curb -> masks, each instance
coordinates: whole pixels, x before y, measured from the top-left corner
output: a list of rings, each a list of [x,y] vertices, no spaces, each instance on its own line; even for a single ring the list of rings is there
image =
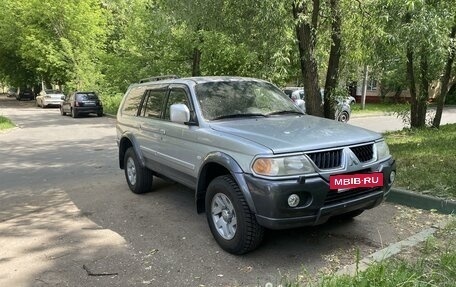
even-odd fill
[[[438,230],[435,228],[428,228],[399,242],[392,244],[385,248],[371,254],[365,257],[358,262],[344,267],[335,273],[336,275],[340,276],[344,275],[355,276],[358,272],[362,272],[366,270],[369,266],[376,262],[380,262],[393,256],[401,252],[406,248],[413,247],[425,241]]]
[[[345,275],[354,276],[359,272],[365,271],[369,266],[376,262],[380,262],[393,256],[399,253],[408,248],[413,247],[425,241],[430,237],[438,230],[445,228],[449,222],[448,220],[444,220],[429,228],[425,229],[420,232],[413,235],[405,239],[398,242],[392,244],[387,247],[373,253],[365,257],[358,262],[344,267],[335,273],[336,275],[341,276]]]
[[[105,117],[116,119],[116,115],[105,113],[104,112],[104,116],[107,116]]]
[[[425,195],[410,191],[396,188],[392,188],[386,200],[386,201],[403,205],[415,208],[423,209],[428,210],[435,210],[440,213],[447,214],[456,214],[456,200],[438,198],[433,196]]]

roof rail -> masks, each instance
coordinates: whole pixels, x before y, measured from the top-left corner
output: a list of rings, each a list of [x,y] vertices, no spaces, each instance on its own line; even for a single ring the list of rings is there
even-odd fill
[[[162,76],[154,76],[146,78],[139,80],[139,83],[142,83],[156,81],[167,79],[175,79],[180,78],[176,75],[164,75]]]

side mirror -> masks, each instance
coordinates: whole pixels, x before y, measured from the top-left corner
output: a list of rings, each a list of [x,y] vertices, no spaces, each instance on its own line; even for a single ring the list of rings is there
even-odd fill
[[[170,119],[172,122],[181,123],[183,124],[190,121],[190,112],[188,108],[185,104],[174,104],[170,106]]]

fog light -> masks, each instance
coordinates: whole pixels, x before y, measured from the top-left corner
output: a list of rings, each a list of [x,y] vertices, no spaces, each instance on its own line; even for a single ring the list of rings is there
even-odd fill
[[[299,204],[300,200],[299,196],[295,194],[293,194],[288,197],[288,205],[291,207],[295,207]]]
[[[393,170],[390,174],[390,179],[389,177],[390,184],[394,183],[396,174],[395,170],[394,172]]]

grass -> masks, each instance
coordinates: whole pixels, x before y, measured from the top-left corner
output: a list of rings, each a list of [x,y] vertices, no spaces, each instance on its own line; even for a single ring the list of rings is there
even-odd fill
[[[357,115],[361,116],[366,115],[379,115],[390,114],[399,111],[411,109],[409,104],[405,104],[383,103],[367,103],[365,106],[365,110],[361,109],[361,103],[357,103],[351,106],[352,112],[353,115]]]
[[[339,275],[327,274],[322,276],[322,278],[317,278],[305,273],[292,281],[284,277],[278,286],[289,287],[338,287],[342,286],[355,287],[368,287],[372,286],[379,287],[413,286],[439,287],[454,286],[456,275],[456,219],[453,219],[446,227],[438,231],[425,242],[417,247],[406,250],[393,257],[377,263],[374,263],[363,271],[358,271],[354,276],[346,275]],[[357,256],[359,263],[360,258]]]
[[[3,116],[0,116],[0,131],[12,128],[15,126],[11,121],[11,120]]]
[[[423,193],[428,193],[435,196],[447,197],[456,199],[456,176],[453,175],[456,168],[456,124],[443,125],[438,129],[408,130],[393,132],[385,134],[391,152],[397,161],[397,177],[395,186]]]
[[[407,253],[403,253],[396,257],[370,266],[367,270],[360,272],[354,276],[326,276],[318,286],[325,287],[348,286],[376,286],[380,287],[395,286],[455,286],[454,281],[456,277],[456,220],[453,220],[448,226],[438,232],[417,249],[411,250]]]

